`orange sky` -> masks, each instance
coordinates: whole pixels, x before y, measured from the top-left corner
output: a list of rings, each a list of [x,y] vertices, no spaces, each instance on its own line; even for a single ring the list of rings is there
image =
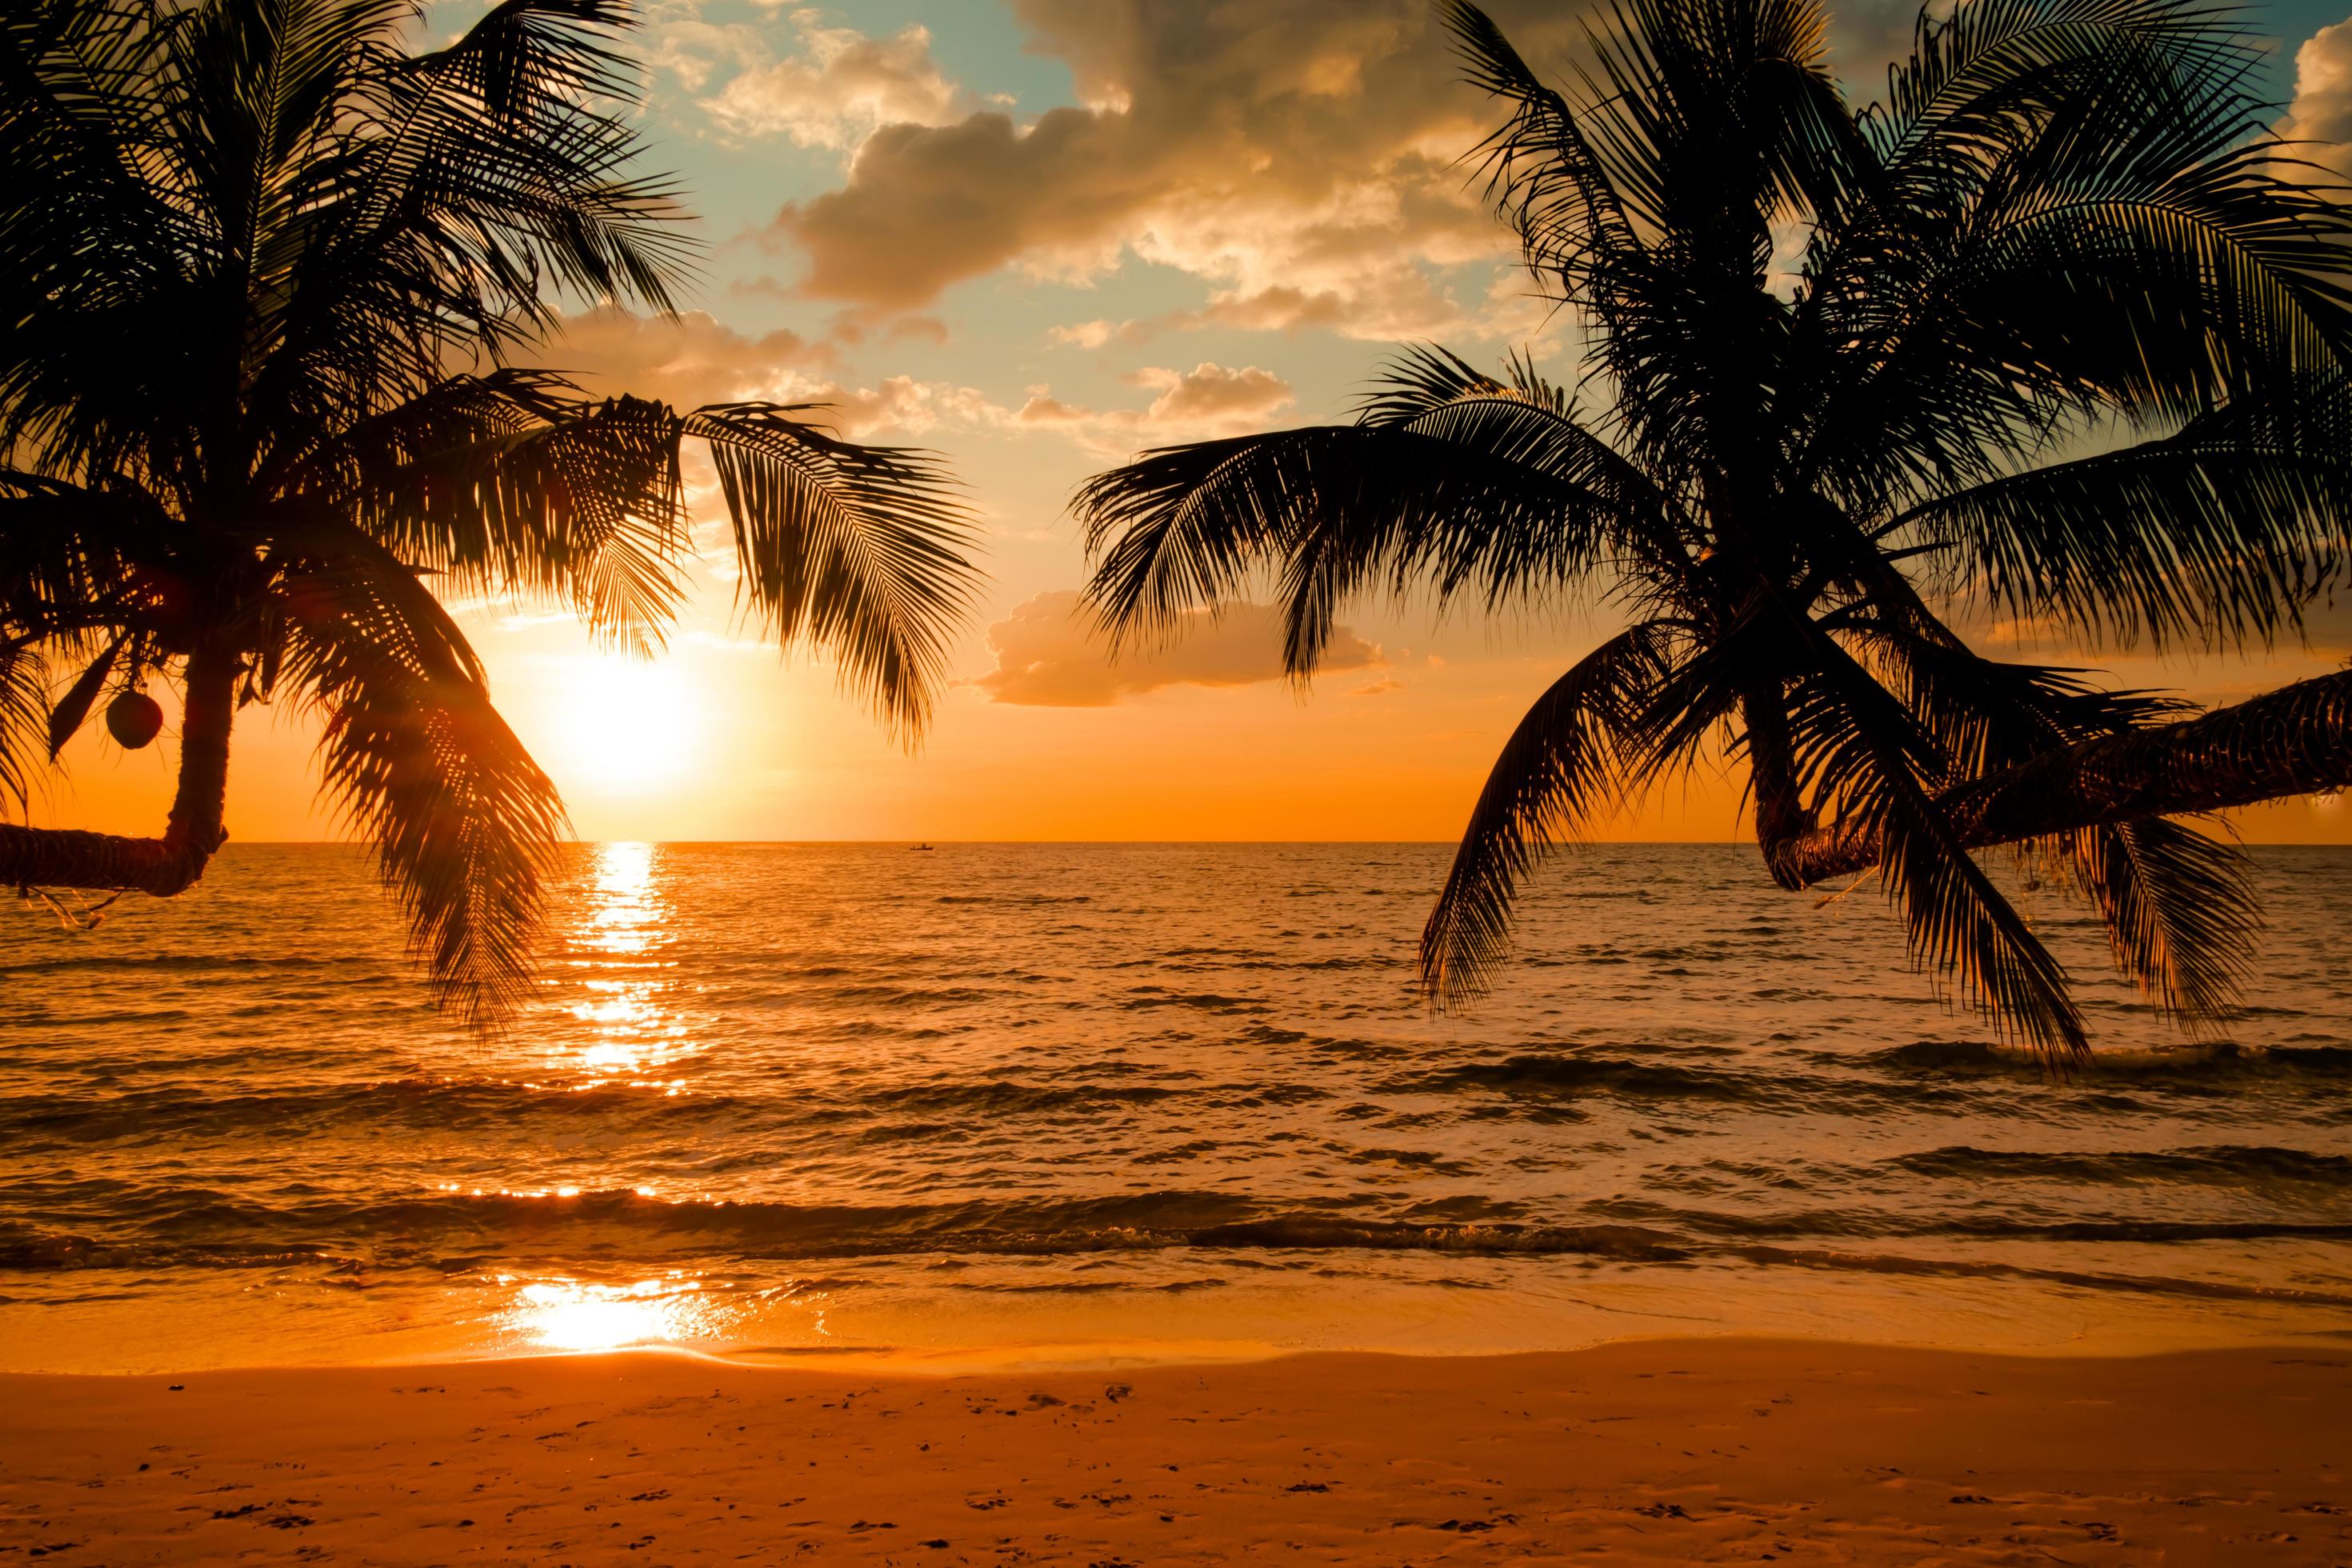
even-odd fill
[[[1171,685],[1099,706],[1021,706],[992,700],[975,685],[950,691],[931,737],[913,757],[891,748],[865,715],[835,694],[828,670],[710,633],[681,638],[666,662],[638,665],[595,653],[569,624],[530,627],[528,649],[505,648],[492,676],[503,710],[562,787],[583,838],[835,839],[1449,839],[1456,836],[1496,752],[1522,711],[1580,646],[1571,638],[1542,639],[1547,650],[1495,648],[1474,628],[1379,647],[1379,663],[1327,676],[1303,699],[1274,680],[1233,687]],[[332,837],[334,826],[313,804],[312,731],[293,715],[247,709],[236,742],[227,824],[235,838],[250,841]],[[67,773],[34,820],[134,834],[159,832],[169,798],[170,747],[126,755],[89,730],[67,750]],[[2110,661],[2120,684],[2181,686],[2220,701],[2323,671],[2341,661],[2297,652],[2242,660]],[[1719,840],[1741,835],[1736,783],[1704,771],[1610,835],[1635,839]],[[2352,811],[2300,798],[2242,815],[2242,832],[2255,842],[2352,842]]]
[[[695,402],[826,400],[848,436],[941,449],[971,488],[991,584],[955,654],[957,679],[919,755],[898,753],[804,652],[787,660],[730,626],[727,546],[704,467],[688,474],[703,521],[698,592],[662,665],[623,668],[548,605],[457,605],[490,669],[499,703],[562,787],[584,838],[1452,839],[1504,738],[1539,691],[1611,627],[1587,620],[1508,624],[1360,605],[1310,698],[1282,686],[1272,630],[1245,610],[1172,650],[1112,669],[1066,612],[1087,566],[1065,506],[1075,484],[1143,446],[1342,417],[1398,341],[1439,340],[1488,364],[1522,344],[1555,374],[1573,374],[1573,340],[1528,287],[1457,162],[1493,112],[1460,83],[1425,0],[1270,0],[1259,5],[1137,5],[1122,0],[862,0],[861,5],[679,0],[650,14],[646,132],[692,193],[706,252],[699,291],[674,321],[609,309],[577,312],[537,357],[597,388]],[[236,742],[228,825],[244,841],[325,837],[302,719],[249,709]],[[2274,91],[2308,134],[2352,137],[2352,32],[2314,0],[2284,0],[2253,15],[2276,36]],[[32,820],[136,834],[161,830],[168,793],[169,746],[125,756],[89,729]],[[2103,660],[2116,682],[2221,701],[2339,666],[2352,645],[2352,608],[2315,627],[2314,647],[2242,658]],[[1737,789],[1706,774],[1617,828],[1627,837],[1718,840],[1737,835]],[[1907,45],[1913,7],[1859,0],[1835,8],[1835,58],[1858,92],[1877,90],[1888,50]],[[1537,60],[1563,58],[1587,8],[1560,0],[1496,0],[1496,15]],[[2302,800],[2249,815],[2252,839],[2344,842],[2352,816]],[[478,14],[478,0],[433,0],[426,30],[452,29]]]

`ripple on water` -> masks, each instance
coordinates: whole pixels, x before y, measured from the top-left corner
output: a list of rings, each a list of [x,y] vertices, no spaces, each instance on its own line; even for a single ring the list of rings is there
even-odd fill
[[[88,936],[16,920],[0,963],[0,1268],[6,1302],[239,1301],[331,1289],[354,1310],[410,1283],[494,1298],[516,1342],[605,1342],[635,1322],[666,1342],[776,1331],[749,1303],[824,1300],[830,1325],[896,1274],[793,1295],[814,1259],[898,1259],[988,1295],[1176,1293],[1184,1281],[1323,1281],[1334,1302],[1404,1279],[1525,1299],[1603,1276],[1702,1312],[1767,1280],[1882,1278],[1908,1289],[2052,1289],[2067,1299],[2290,1302],[2324,1315],[2352,1290],[2352,852],[2254,850],[2271,927],[2249,1008],[2221,1044],[2187,1044],[2145,1016],[2079,921],[2055,927],[2102,1033],[2096,1060],[2065,1078],[1985,1039],[1911,978],[1885,911],[1853,901],[1817,912],[1776,892],[1740,847],[1594,846],[1528,893],[1514,965],[1487,1004],[1464,1018],[1431,1015],[1413,989],[1418,924],[1449,856],[1444,846],[947,846],[929,857],[855,846],[586,847],[554,899],[543,984],[509,1032],[479,1039],[435,1018],[363,858],[336,848],[231,846],[196,898],[129,907]]]

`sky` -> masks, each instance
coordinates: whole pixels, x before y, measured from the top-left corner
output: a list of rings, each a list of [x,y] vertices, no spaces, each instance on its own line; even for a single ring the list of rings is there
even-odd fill
[[[1537,300],[1458,163],[1493,111],[1459,84],[1423,0],[646,0],[644,125],[657,163],[681,175],[703,251],[698,281],[674,321],[583,301],[533,358],[592,386],[693,404],[747,399],[830,403],[848,436],[942,451],[970,488],[988,581],[929,733],[911,753],[893,743],[808,649],[782,654],[732,615],[723,516],[706,464],[688,468],[707,559],[665,658],[646,664],[599,650],[560,605],[503,601],[455,606],[490,668],[494,699],[562,787],[583,839],[1452,839],[1499,747],[1535,696],[1613,626],[1604,611],[1489,616],[1375,601],[1352,606],[1328,666],[1307,692],[1283,683],[1270,615],[1247,605],[1166,649],[1113,662],[1071,611],[1087,564],[1067,500],[1085,478],[1152,445],[1342,418],[1397,342],[1436,340],[1486,363],[1519,346],[1569,374],[1576,345]],[[1987,651],[2095,665],[2114,683],[2222,702],[2340,666],[2352,649],[2352,608],[2316,619],[2308,645],[2246,655],[2165,658],[2012,643],[1981,627]],[[2283,126],[2320,142],[2352,142],[2352,28],[2340,0],[2254,6]],[[292,714],[247,710],[236,738],[227,826],[241,841],[336,837],[332,814],[314,802],[313,731]],[[120,832],[160,832],[171,786],[169,747],[123,754],[89,730],[34,821]],[[1624,838],[1719,840],[1742,834],[1738,780],[1706,769],[1611,830]],[[1850,91],[1873,97],[1915,9],[1875,0],[1836,9],[1832,44]],[[1489,7],[1532,60],[1561,60],[1590,7],[1562,0],[1503,0]],[[2250,840],[2352,840],[2352,806],[2300,799],[2243,814]],[[480,7],[446,0],[427,12],[427,34],[453,36]]]

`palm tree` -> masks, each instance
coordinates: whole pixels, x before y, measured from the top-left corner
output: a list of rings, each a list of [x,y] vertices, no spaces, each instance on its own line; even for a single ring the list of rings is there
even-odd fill
[[[109,727],[142,744],[160,720],[142,689],[160,677],[184,688],[177,789],[160,838],[0,826],[0,884],[180,893],[219,847],[231,726],[246,703],[288,698],[320,718],[325,790],[376,849],[447,1004],[486,1020],[515,999],[564,815],[556,790],[491,706],[480,662],[425,579],[447,593],[543,595],[575,608],[607,645],[651,652],[677,610],[690,545],[681,496],[681,442],[707,442],[724,489],[746,605],[781,641],[814,640],[902,737],[924,726],[972,579],[965,510],[929,455],[843,442],[807,407],[740,403],[684,410],[630,397],[590,399],[558,374],[511,363],[559,321],[557,296],[668,308],[692,261],[667,177],[638,173],[628,68],[616,41],[634,22],[627,0],[506,0],[446,48],[412,54],[402,42],[422,14],[404,0],[16,0],[0,31],[0,787],[24,806],[38,771],[110,691]]]
[[[1343,601],[1370,589],[1518,605],[1606,605],[1628,622],[1550,687],[1511,735],[1476,805],[1421,945],[1423,984],[1441,1005],[1479,994],[1506,951],[1513,893],[1549,844],[1580,836],[1715,746],[1744,766],[1765,866],[1792,889],[1831,866],[1877,867],[1919,966],[1953,981],[2008,1034],[2059,1057],[2087,1046],[2067,975],[1981,865],[1951,792],[2060,749],[2159,726],[2178,704],[2095,689],[2080,671],[1980,657],[1951,626],[1956,604],[2088,640],[2239,647],[2298,634],[2305,605],[2338,573],[2352,497],[2352,215],[2264,136],[2250,82],[2258,46],[2208,0],[1983,0],[1926,11],[1883,101],[1855,110],[1832,77],[1814,0],[1622,0],[1573,94],[1546,85],[1475,5],[1443,5],[1470,76],[1510,111],[1483,150],[1486,190],[1537,277],[1590,344],[1574,391],[1552,384],[1523,356],[1493,376],[1439,349],[1405,352],[1349,423],[1157,450],[1088,482],[1076,500],[1097,563],[1087,594],[1117,642],[1164,630],[1271,574],[1286,605],[1289,672],[1310,676]],[[2143,795],[2022,824],[2021,852],[2099,910],[2119,966],[2179,1018],[2211,1019],[2230,1005],[2255,911],[2234,850],[2156,811],[2204,809]],[[1813,854],[1827,819],[1845,857]]]
[[[2336,792],[2352,784],[2352,669],[2299,682],[2193,719],[2085,739],[2036,755],[2019,764],[1963,781],[1939,793],[1936,802],[1968,847],[2018,843],[2119,820],[2219,811],[2297,795]],[[1865,820],[1857,816],[1827,824],[1788,843],[1783,861],[1803,886],[1853,874],[1876,865],[1881,847]]]

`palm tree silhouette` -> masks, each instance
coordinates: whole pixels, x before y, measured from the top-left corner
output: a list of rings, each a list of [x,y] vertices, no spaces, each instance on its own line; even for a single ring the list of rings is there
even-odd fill
[[[1349,423],[1160,449],[1088,482],[1076,500],[1097,564],[1087,595],[1116,642],[1161,632],[1271,572],[1286,608],[1288,670],[1311,675],[1343,599],[1373,589],[1502,605],[1604,601],[1631,623],[1559,678],[1511,735],[1477,803],[1421,944],[1423,984],[1439,1004],[1479,994],[1506,951],[1513,894],[1549,845],[1580,835],[1717,743],[1745,763],[1759,845],[1784,887],[1877,865],[1919,965],[1952,980],[2006,1032],[2057,1057],[2087,1046],[2066,973],[1969,850],[2008,839],[2103,915],[2117,964],[2178,1018],[2224,1012],[2246,961],[2254,906],[2234,849],[2167,817],[2352,776],[2345,676],[2191,726],[2165,725],[2179,704],[2094,689],[2079,671],[1979,657],[1943,617],[1958,603],[2087,640],[2242,647],[2299,632],[2305,605],[2339,572],[2352,495],[2351,214],[2265,135],[2249,84],[2259,47],[2208,0],[1979,0],[1922,18],[1882,102],[1856,110],[1830,74],[1823,7],[1808,0],[1622,0],[1572,97],[1545,84],[1474,5],[1443,5],[1470,76],[1511,111],[1482,150],[1488,197],[1522,241],[1527,263],[1590,345],[1573,394],[1521,357],[1493,376],[1439,349],[1405,352]]]
[[[401,39],[422,14],[404,0],[20,0],[0,20],[0,788],[24,805],[37,773],[110,689],[109,727],[134,743],[154,733],[143,683],[175,676],[184,687],[176,795],[157,839],[0,826],[0,884],[177,893],[194,883],[219,846],[232,721],[245,703],[288,697],[322,718],[325,790],[376,847],[446,1004],[492,1019],[515,998],[564,815],[556,790],[492,707],[477,655],[428,585],[548,596],[575,608],[606,644],[651,652],[676,614],[690,548],[681,495],[681,442],[708,443],[732,523],[742,601],[781,641],[814,640],[901,737],[919,732],[942,679],[948,637],[973,587],[966,510],[929,455],[838,440],[811,407],[744,403],[677,410],[655,401],[587,398],[559,374],[510,363],[560,320],[553,294],[667,309],[692,260],[667,177],[639,173],[630,66],[616,46],[634,20],[627,0],[507,0],[446,48],[410,54]],[[49,684],[79,668],[57,705]]]

